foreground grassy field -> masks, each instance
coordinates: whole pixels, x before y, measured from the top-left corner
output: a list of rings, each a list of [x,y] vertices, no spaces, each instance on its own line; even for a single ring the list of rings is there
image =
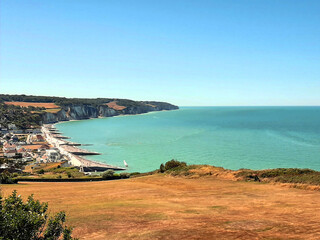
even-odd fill
[[[48,202],[51,212],[66,210],[68,217],[68,224],[75,226],[74,236],[84,239],[320,239],[320,191],[303,190],[263,183],[234,181],[211,176],[191,178],[158,174],[149,176],[141,177],[125,180],[98,182],[72,183],[20,183],[16,185],[2,185],[2,194],[9,195],[14,188],[24,196],[34,193],[36,198]]]

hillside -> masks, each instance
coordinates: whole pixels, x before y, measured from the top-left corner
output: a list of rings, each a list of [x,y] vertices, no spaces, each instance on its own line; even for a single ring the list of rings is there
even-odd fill
[[[65,210],[68,216],[67,223],[74,226],[74,236],[83,239],[204,239],[320,239],[319,228],[320,215],[316,214],[320,209],[320,191],[310,191],[257,182],[234,181],[229,173],[217,168],[210,169],[204,166],[201,171],[189,176],[164,174],[157,174],[118,181],[74,183],[26,183],[15,185],[2,185],[2,191],[3,195],[9,195],[13,189],[17,189],[19,194],[25,197],[34,192],[36,199],[49,202],[50,211],[55,212]],[[200,174],[208,172],[212,170],[212,174]],[[221,170],[223,174],[218,174]]]
[[[102,117],[108,117],[125,114],[137,114],[146,113],[152,111],[173,110],[179,108],[176,106],[165,102],[145,101],[136,101],[125,99],[97,98],[96,99],[76,98],[53,97],[45,96],[12,95],[0,94],[0,108],[2,115],[0,124],[5,126],[11,122],[15,123],[19,128],[27,128],[33,125],[40,125],[43,123],[54,123],[60,121],[77,120]],[[20,116],[20,113],[25,113],[25,118],[17,119],[13,116]]]

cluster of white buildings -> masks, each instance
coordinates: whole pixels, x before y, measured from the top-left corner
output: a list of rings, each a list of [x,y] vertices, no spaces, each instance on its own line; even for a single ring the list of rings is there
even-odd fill
[[[15,124],[11,123],[10,123],[5,127],[4,125],[0,124],[0,133],[3,134],[8,134],[6,133],[13,134],[41,134],[41,130],[38,128],[31,129],[27,129],[21,130],[23,129],[18,129]]]
[[[24,162],[36,160],[36,163],[44,163],[57,162],[65,159],[60,152],[60,150],[49,145],[42,134],[17,134],[5,133],[0,137],[0,157],[2,157],[13,160],[16,159],[22,160]],[[1,150],[2,145],[2,152]]]

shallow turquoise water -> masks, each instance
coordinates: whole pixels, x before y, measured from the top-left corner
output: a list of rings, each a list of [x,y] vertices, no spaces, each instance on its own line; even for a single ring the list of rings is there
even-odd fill
[[[123,166],[123,159],[129,164],[129,171],[145,172],[158,168],[160,164],[174,158],[192,164],[210,164],[231,169],[247,168],[258,169],[285,167],[311,168],[320,171],[320,107],[184,107],[177,111],[155,112],[142,115],[127,116],[67,122],[56,124],[57,128],[65,135],[71,137],[74,142],[94,144],[83,148],[102,153],[102,155],[86,157],[89,159],[119,166]]]

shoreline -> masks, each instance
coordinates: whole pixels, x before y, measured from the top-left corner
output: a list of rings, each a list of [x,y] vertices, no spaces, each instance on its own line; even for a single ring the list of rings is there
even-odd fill
[[[176,111],[181,110],[180,108],[178,109],[166,110],[152,111],[144,113],[136,114],[121,114],[113,116],[103,117],[104,116],[99,116],[95,118],[80,119],[74,120],[75,119],[64,121],[60,121],[53,123],[49,123],[45,125],[49,125],[49,124],[55,127],[56,124],[60,124],[65,123],[79,121],[89,120],[102,119],[108,118],[123,117],[135,116],[151,114],[162,112]]]
[[[51,145],[52,145],[56,148],[64,155],[68,158],[68,163],[73,166],[82,168],[82,170],[86,169],[101,170],[106,170],[110,169],[113,170],[126,170],[126,168],[124,168],[107,164],[97,162],[89,160],[83,157],[76,154],[75,155],[75,151],[76,151],[82,155],[88,155],[99,154],[97,153],[93,153],[89,151],[79,148],[78,147],[73,145],[73,144],[77,144],[69,141],[65,139],[59,139],[54,136],[53,135],[50,131],[51,129],[55,129],[54,125],[50,124],[46,124],[42,126],[41,130],[43,133],[47,142]],[[70,147],[72,147],[74,151],[71,151]]]
[[[48,143],[59,149],[61,153],[65,155],[69,159],[68,161],[70,165],[82,168],[102,168],[114,170],[121,170],[119,171],[127,170],[127,168],[123,168],[118,166],[115,166],[87,159],[81,156],[75,154],[70,151],[70,149],[66,149],[64,146],[69,147],[67,146],[71,147],[79,152],[85,153],[83,155],[99,155],[99,153],[91,152],[87,150],[77,147],[85,144],[79,143],[74,143],[68,140],[70,138],[60,134],[62,136],[67,138],[65,139],[60,139],[53,136],[52,137],[53,133],[50,133],[50,129],[58,130],[55,125],[68,122],[78,121],[109,118],[109,117],[99,117],[95,118],[83,119],[63,121],[59,121],[55,123],[43,124],[41,130],[45,137]],[[179,109],[172,109],[174,110],[169,110],[151,111],[146,113],[136,114],[122,114],[110,117],[119,117],[133,116],[149,114],[166,111],[170,111],[181,110]]]

